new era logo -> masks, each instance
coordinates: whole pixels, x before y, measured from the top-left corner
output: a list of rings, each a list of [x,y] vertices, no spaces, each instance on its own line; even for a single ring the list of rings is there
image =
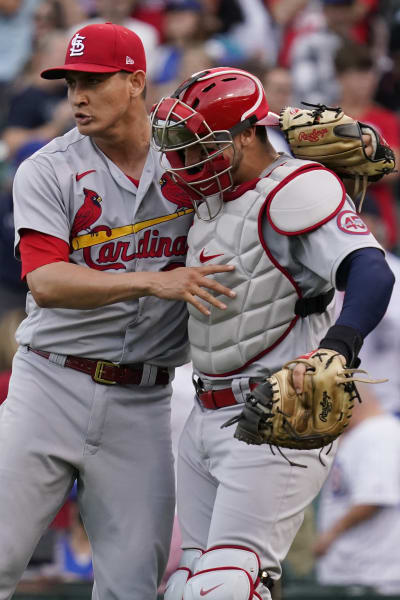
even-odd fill
[[[126,64],[134,64],[135,61],[130,56],[126,56]]]

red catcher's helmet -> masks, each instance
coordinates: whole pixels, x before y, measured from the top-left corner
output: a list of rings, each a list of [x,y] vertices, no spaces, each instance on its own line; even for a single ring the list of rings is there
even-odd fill
[[[193,75],[180,86],[171,97],[164,98],[152,109],[152,145],[164,154],[170,163],[166,169],[177,183],[187,189],[197,211],[197,202],[216,195],[222,200],[222,194],[234,186],[231,172],[233,161],[224,157],[223,152],[230,147],[234,149],[233,138],[243,130],[256,125],[278,125],[278,116],[270,112],[264,89],[258,78],[243,70],[227,67],[220,67],[200,72]],[[202,156],[196,164],[185,165],[185,149],[199,143],[202,148]],[[208,217],[213,218],[220,211],[221,201],[218,211],[211,210],[208,204]]]

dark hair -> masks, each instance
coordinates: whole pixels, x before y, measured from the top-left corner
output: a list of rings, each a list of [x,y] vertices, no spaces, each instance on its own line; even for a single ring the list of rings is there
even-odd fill
[[[262,125],[260,126],[255,126],[255,132],[256,136],[261,143],[266,144],[268,140],[268,138],[266,128],[266,127]]]
[[[347,42],[340,47],[340,48],[337,52],[335,58],[335,66],[337,74],[340,75],[350,70],[365,71],[371,70],[373,68],[374,64],[369,48],[363,45],[352,42]]]

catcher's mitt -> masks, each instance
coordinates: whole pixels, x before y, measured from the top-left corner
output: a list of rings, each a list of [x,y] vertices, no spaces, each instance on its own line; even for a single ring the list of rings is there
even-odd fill
[[[294,107],[286,107],[281,111],[279,123],[294,156],[301,159],[312,160],[322,164],[336,173],[342,178],[355,179],[353,195],[356,196],[361,191],[360,205],[362,203],[368,183],[378,180],[385,175],[393,171],[395,167],[395,158],[392,150],[381,136],[370,126],[357,121],[346,115],[340,107],[333,108],[320,104],[316,105],[303,103],[311,109],[302,109]],[[366,153],[366,146],[362,138],[363,134],[370,134],[372,141],[373,153],[370,158]]]
[[[286,363],[283,368],[253,390],[247,398],[242,413],[224,424],[224,428],[237,422],[235,437],[249,444],[268,444],[286,448],[303,449],[321,448],[333,442],[344,430],[348,425],[355,399],[360,399],[354,382],[377,383],[385,380],[354,379],[354,373],[366,373],[361,370],[346,368],[344,357],[332,350],[321,348],[307,355]],[[306,364],[303,392],[298,395],[293,387],[291,366],[297,363]]]

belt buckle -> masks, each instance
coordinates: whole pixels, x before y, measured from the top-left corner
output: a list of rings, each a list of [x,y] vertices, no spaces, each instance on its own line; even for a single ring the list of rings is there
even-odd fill
[[[103,378],[102,376],[105,366],[118,366],[111,362],[99,360],[100,361],[97,361],[94,375],[92,376],[94,381],[97,383],[107,385],[114,385],[118,382],[114,381],[111,381]]]
[[[198,397],[199,397],[201,393],[203,393],[206,391],[204,387],[203,388],[203,383],[201,379],[197,375],[197,379],[194,377],[196,377],[194,373],[192,375],[192,382],[195,389],[195,392]]]

